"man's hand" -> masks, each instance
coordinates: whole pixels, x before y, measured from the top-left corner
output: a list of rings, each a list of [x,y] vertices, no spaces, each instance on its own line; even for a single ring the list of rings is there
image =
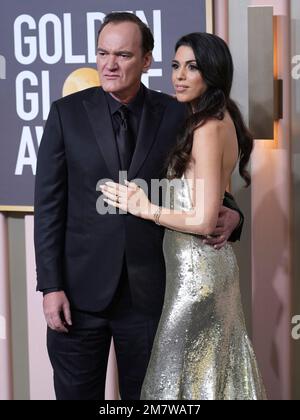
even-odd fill
[[[43,299],[43,308],[46,321],[50,329],[63,333],[63,332],[67,333],[68,331],[67,326],[72,326],[70,307],[68,299],[63,291],[59,291],[46,294]]]
[[[217,226],[211,237],[206,239],[204,242],[205,243],[212,246],[216,249],[220,249],[224,246],[231,235],[238,225],[240,221],[240,216],[238,212],[234,210],[228,208],[223,205],[220,210]]]

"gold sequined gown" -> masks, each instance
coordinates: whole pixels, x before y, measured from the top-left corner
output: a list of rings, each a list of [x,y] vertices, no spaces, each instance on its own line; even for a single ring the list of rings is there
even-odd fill
[[[220,250],[215,250],[210,246],[203,244],[201,237],[166,229],[164,241],[164,251],[166,263],[167,277],[164,307],[154,343],[150,361],[141,394],[141,400],[259,400],[266,398],[252,346],[247,335],[241,302],[239,284],[239,272],[235,255],[229,243]],[[175,189],[174,198],[174,208],[184,210],[192,209],[187,179],[181,178],[180,187]]]

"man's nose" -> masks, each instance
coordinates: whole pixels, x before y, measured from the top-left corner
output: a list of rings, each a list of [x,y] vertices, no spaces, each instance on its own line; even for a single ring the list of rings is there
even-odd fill
[[[115,70],[117,67],[117,57],[113,55],[109,55],[107,62],[107,66],[109,70]]]

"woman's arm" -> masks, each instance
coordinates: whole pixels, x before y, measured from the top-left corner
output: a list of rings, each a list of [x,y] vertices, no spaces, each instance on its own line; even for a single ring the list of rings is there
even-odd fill
[[[194,161],[194,188],[192,200],[194,204],[194,210],[189,212],[175,212],[171,213],[170,209],[162,208],[159,220],[160,224],[166,227],[184,232],[195,233],[199,235],[210,235],[214,230],[216,226],[221,203],[220,199],[222,195],[221,186],[221,178],[223,154],[223,143],[221,138],[219,125],[217,121],[210,121],[195,131],[194,136],[192,152],[192,158]],[[151,214],[149,219],[154,220]]]
[[[107,198],[105,201],[114,206],[148,220],[157,221],[159,214],[159,224],[168,228],[188,233],[192,233],[200,235],[208,235],[212,233],[216,226],[221,203],[221,178],[224,143],[220,131],[219,121],[208,121],[204,126],[199,128],[195,131],[192,152],[192,157],[194,161],[195,180],[193,197],[194,207],[192,211],[178,211],[167,208],[161,208],[149,202],[148,198],[142,189],[138,188],[135,184],[129,182],[127,187],[112,183],[108,183],[102,187],[102,191]]]

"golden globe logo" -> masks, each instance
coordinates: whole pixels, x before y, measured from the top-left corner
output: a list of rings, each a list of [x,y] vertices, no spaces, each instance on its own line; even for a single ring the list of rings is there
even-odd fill
[[[77,46],[75,32],[76,28],[72,18],[72,13],[64,13],[60,14],[48,13],[38,17],[27,14],[18,15],[14,22],[14,53],[18,68],[18,73],[15,80],[16,112],[20,120],[26,122],[21,129],[20,140],[14,174],[18,176],[22,176],[26,167],[35,175],[36,169],[37,151],[39,147],[43,133],[43,126],[41,120],[46,121],[49,113],[52,98],[51,91],[56,69],[63,65],[76,64],[81,67],[74,71],[74,67],[61,88],[63,96],[94,86],[100,86],[96,70],[88,66],[96,64],[96,31],[105,17],[105,12],[87,12],[82,16],[86,26],[86,45]],[[149,15],[143,10],[137,10],[133,12],[146,24],[152,22],[152,30],[155,41],[155,47],[153,51],[153,60],[157,63],[162,63],[162,39],[161,10],[152,10]],[[162,68],[151,69],[142,76],[142,81],[148,88],[150,78],[162,78]],[[41,62],[43,67],[39,68]]]

